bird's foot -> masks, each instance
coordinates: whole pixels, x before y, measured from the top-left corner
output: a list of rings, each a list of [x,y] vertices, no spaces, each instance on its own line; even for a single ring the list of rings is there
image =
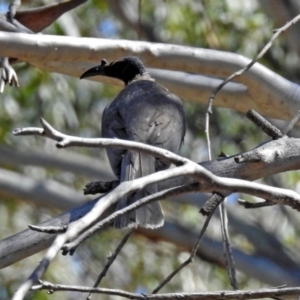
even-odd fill
[[[15,86],[19,87],[19,84],[17,75],[15,71],[11,66],[9,63],[9,61],[8,57],[3,57],[0,59],[2,67],[2,68],[0,80],[0,93],[3,93],[5,84],[15,85]]]

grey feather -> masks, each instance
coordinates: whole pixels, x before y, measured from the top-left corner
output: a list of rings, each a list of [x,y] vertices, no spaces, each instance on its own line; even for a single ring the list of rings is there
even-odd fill
[[[107,106],[103,114],[102,123],[102,131],[103,137],[113,137],[141,142],[159,147],[177,153],[183,140],[185,132],[185,119],[182,104],[180,99],[155,82],[146,80],[139,80],[131,83]],[[154,172],[168,168],[171,163],[140,153],[118,148],[108,148],[107,153],[112,168],[117,177],[121,180],[130,180],[154,173]],[[163,225],[163,216],[159,202],[154,202],[144,207],[140,208],[134,212],[117,220],[115,224],[117,228],[142,226],[148,228],[156,228]],[[132,195],[121,198],[118,203],[117,210],[123,208],[139,199],[157,191],[156,186],[151,186]]]
[[[136,57],[124,57],[109,63],[105,60],[101,60],[101,65],[91,68],[81,75],[81,78],[99,75],[114,77],[123,80],[125,87],[111,103],[104,110],[102,118],[102,135],[106,138],[116,138],[135,141],[159,147],[177,153],[183,141],[186,129],[185,115],[181,100],[162,86],[155,82],[145,70],[142,62]],[[107,153],[109,161],[115,175],[122,181],[132,180],[141,177],[166,169],[170,166],[169,162],[135,151],[129,151],[119,148],[108,148]],[[159,202],[153,202],[117,219],[114,226],[118,228],[141,226],[148,228],[156,228],[163,225],[163,214]],[[157,184],[152,184],[139,191],[123,197],[118,201],[117,210],[121,209],[142,198],[157,192]]]
[[[164,222],[163,213],[159,202],[152,202],[152,203],[145,205],[130,213],[122,216],[117,219],[114,224],[116,228],[136,227],[141,226],[147,228],[156,228],[162,226]],[[122,160],[121,173],[120,181],[128,181],[151,174],[155,172],[155,158],[146,154],[138,152],[127,151]],[[157,188],[156,184],[152,184],[141,190],[136,192],[133,194],[122,197],[119,201],[117,206],[117,210],[124,208],[142,198],[157,192]]]

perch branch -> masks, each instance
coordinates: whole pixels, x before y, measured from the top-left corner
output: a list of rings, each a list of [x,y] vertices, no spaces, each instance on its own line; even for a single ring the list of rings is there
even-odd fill
[[[41,263],[31,275],[28,280],[24,282],[14,296],[13,300],[18,300],[23,298],[34,282],[40,279],[43,274],[52,260],[65,243],[72,240],[93,224],[97,222],[104,211],[121,197],[135,190],[140,189],[149,184],[159,181],[182,175],[189,175],[198,180],[201,185],[207,186],[211,189],[220,188],[228,192],[233,188],[239,187],[241,191],[245,188],[255,194],[259,194],[264,195],[264,198],[274,201],[274,196],[280,201],[284,200],[296,208],[300,197],[297,193],[280,189],[272,188],[267,189],[262,185],[225,178],[219,178],[198,165],[190,161],[167,151],[146,145],[138,145],[138,143],[130,143],[126,145],[122,144],[129,141],[115,141],[111,144],[106,140],[103,146],[117,146],[128,147],[135,150],[144,151],[148,151],[147,153],[167,159],[180,166],[175,169],[163,171],[129,182],[123,182],[110,193],[102,198],[94,207],[91,211],[81,218],[80,220],[70,224],[66,232],[58,236],[47,252]],[[72,145],[81,146],[99,146],[100,139],[82,139],[61,134],[50,126],[47,122],[41,120],[43,126],[43,130],[32,130],[20,129],[14,132],[18,135],[26,133],[44,135],[59,142],[58,146],[63,147]]]
[[[220,194],[224,194],[234,192],[241,192],[257,196],[269,201],[288,205],[299,210],[299,202],[300,196],[293,191],[261,185],[261,184],[230,178],[220,178],[199,165],[187,159],[166,150],[140,143],[123,140],[99,138],[80,138],[63,134],[53,128],[45,121],[41,119],[43,129],[39,128],[26,128],[13,130],[15,135],[41,135],[59,142],[56,145],[60,148],[74,146],[97,147],[119,147],[138,151],[142,151],[146,153],[166,160],[180,167],[171,170],[161,171],[151,175],[135,180],[137,186],[133,189],[141,188],[139,184],[143,187],[154,182],[160,181],[183,175],[190,176],[195,180],[199,182],[201,191],[210,192],[214,192],[218,191]],[[127,191],[126,182],[122,182],[115,190],[119,189],[122,184]],[[158,177],[156,181],[154,177]]]
[[[284,137],[284,138],[267,142],[243,154],[243,156],[250,157],[256,157],[256,163],[245,160],[245,162],[236,164],[235,159],[241,155],[223,158],[209,162],[204,162],[200,164],[210,171],[219,176],[244,179],[249,180],[255,180],[262,177],[276,173],[299,169],[300,167],[300,140],[293,138]],[[53,238],[51,235],[40,235],[31,231],[26,230],[9,237],[0,242],[0,252],[2,255],[0,261],[0,267],[2,268],[48,247]],[[70,220],[75,220],[90,210],[90,205],[95,202],[90,202],[84,205],[79,206],[74,210],[68,211],[60,217],[58,216],[50,219],[48,225],[55,226],[59,224],[69,224]],[[6,174],[8,171],[2,169],[0,174],[4,175],[0,179],[0,186],[15,196],[15,188],[11,192],[10,187],[13,182],[18,182],[22,183],[22,189],[27,192],[27,185],[23,187],[26,178],[19,178],[11,177],[11,174]],[[181,185],[188,185],[194,182],[187,177],[182,177],[158,183],[159,191]],[[19,152],[17,156],[9,157],[13,152],[8,150],[1,153],[1,159],[9,160],[18,163],[23,163],[20,158],[31,163],[38,164],[38,162],[32,161],[31,154],[25,155]],[[43,196],[47,203],[58,198],[58,203],[63,203],[60,196],[57,191],[62,191],[62,187],[53,186],[53,192]],[[31,193],[25,196],[30,200],[34,197],[36,193]],[[40,187],[41,183],[28,182],[31,187],[36,185]],[[71,198],[80,200],[81,196],[77,196],[73,193]],[[82,163],[86,165],[95,165],[95,163],[87,161]],[[68,153],[67,158],[61,157],[61,161],[67,161],[70,156]],[[73,161],[79,161],[76,157],[69,163],[73,166]],[[24,197],[24,193],[20,194],[16,193],[17,197]],[[35,157],[39,157],[41,154],[33,152]],[[26,251],[21,250],[24,244],[26,244]],[[48,188],[54,184],[46,182]],[[53,159],[46,164],[53,165]],[[71,191],[67,190],[65,194],[70,195]],[[58,152],[55,156],[61,156]],[[11,245],[6,248],[6,244]],[[6,181],[11,178],[9,182]]]
[[[52,260],[58,252],[67,241],[71,241],[97,222],[105,210],[119,199],[127,194],[136,190],[141,189],[150,184],[180,176],[190,176],[200,184],[200,188],[210,192],[219,191],[221,194],[233,192],[242,192],[261,197],[269,201],[288,205],[299,210],[300,196],[293,191],[264,186],[259,184],[236,179],[226,178],[221,178],[214,175],[202,167],[191,161],[183,158],[168,151],[147,145],[126,141],[102,139],[86,139],[74,137],[62,134],[55,130],[46,122],[42,120],[43,129],[33,130],[19,129],[15,131],[15,135],[29,134],[43,135],[59,142],[58,147],[64,147],[74,145],[79,146],[102,147],[123,147],[145,152],[150,154],[170,161],[180,166],[174,169],[163,171],[129,182],[123,182],[110,193],[104,196],[101,201],[97,202],[90,212],[77,221],[70,224],[66,232],[58,236],[47,252],[41,263],[32,274],[27,281],[24,282],[14,296],[13,300],[19,300],[23,298],[34,282],[40,279]]]

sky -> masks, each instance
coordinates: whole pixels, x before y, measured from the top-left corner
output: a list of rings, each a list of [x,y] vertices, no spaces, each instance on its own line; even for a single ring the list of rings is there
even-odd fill
[[[8,4],[6,3],[2,3],[1,0],[0,1],[0,13],[6,13],[8,9]]]

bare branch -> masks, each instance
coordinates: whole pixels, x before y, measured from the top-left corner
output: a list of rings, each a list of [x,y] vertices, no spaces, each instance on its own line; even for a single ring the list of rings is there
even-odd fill
[[[286,134],[293,129],[298,122],[299,122],[300,116],[300,110],[297,111],[297,112],[292,119],[291,119],[286,128],[284,131],[285,135]]]
[[[211,211],[210,215],[208,215],[202,228],[197,239],[197,241],[194,246],[188,259],[185,261],[160,283],[152,292],[152,294],[155,294],[171,280],[177,273],[181,271],[184,267],[193,262],[200,245],[202,238],[208,226],[212,216],[213,216],[214,211],[215,210]]]
[[[62,226],[52,226],[44,227],[32,225],[28,225],[28,227],[32,230],[39,232],[43,232],[50,233],[54,234],[61,233],[65,232],[67,230],[67,226],[66,225]]]
[[[58,284],[53,284],[49,282],[40,281],[40,283],[32,287],[32,290],[48,290],[53,292],[56,291],[75,291],[85,293],[89,292],[97,294],[101,294],[114,295],[130,299],[145,300],[174,300],[178,299],[183,300],[211,300],[226,299],[224,300],[239,299],[243,300],[250,299],[258,299],[274,297],[293,296],[300,296],[300,287],[282,287],[268,288],[256,290],[230,291],[217,291],[213,292],[191,293],[175,293],[152,295],[138,294],[126,292],[121,290],[100,288],[89,288],[81,286],[62,285]]]
[[[248,209],[253,209],[257,208],[268,207],[274,205],[274,203],[269,202],[265,201],[253,203],[251,203],[241,199],[239,199],[238,202],[241,205],[245,208]]]
[[[108,192],[114,188],[119,184],[119,180],[115,180],[113,181],[104,182],[102,181],[91,182],[87,183],[84,189],[84,194],[86,195],[91,194],[95,194],[102,193],[100,194],[106,193]]]
[[[34,284],[39,281],[39,280],[44,273],[47,269],[49,265],[52,261],[63,245],[66,241],[67,234],[62,234],[57,236],[51,246],[46,253],[44,257],[40,263],[25,282],[21,285],[14,295],[12,299],[13,300],[20,300],[24,299],[24,298],[33,285]]]
[[[234,192],[241,192],[248,193],[252,195],[260,197],[269,201],[287,205],[299,210],[299,202],[300,196],[293,191],[271,187],[267,187],[256,183],[228,178],[221,178],[214,175],[202,167],[187,159],[166,150],[148,145],[124,140],[97,138],[99,139],[80,138],[63,134],[51,127],[45,120],[40,119],[44,129],[38,128],[15,129],[14,135],[32,134],[30,135],[42,135],[54,140],[58,141],[57,147],[81,146],[90,147],[119,147],[141,151],[166,160],[180,167],[170,170],[162,171],[133,181],[135,184],[132,191],[143,187],[154,182],[161,181],[183,175],[192,177],[200,183],[202,191],[209,192],[213,192],[217,191],[222,194]],[[129,192],[126,182],[122,182],[114,191],[121,190],[123,185],[126,192],[122,196]],[[262,159],[255,156],[255,160]]]
[[[207,190],[211,192],[216,191],[227,193],[239,191],[261,197],[272,202],[288,205],[296,209],[300,210],[300,196],[293,191],[276,188],[267,187],[259,184],[230,178],[221,178],[214,175],[202,167],[191,161],[183,158],[168,151],[147,145],[126,141],[103,139],[84,139],[65,135],[52,128],[46,121],[42,120],[43,130],[37,129],[18,129],[15,134],[31,133],[39,135],[43,135],[60,142],[57,144],[61,147],[73,145],[80,146],[105,146],[124,147],[148,153],[170,161],[179,166],[171,170],[162,171],[128,182],[123,182],[110,193],[104,196],[101,201],[97,202],[90,212],[83,216],[80,220],[70,224],[66,232],[56,237],[54,242],[45,255],[41,263],[30,276],[21,286],[14,296],[13,300],[18,300],[23,298],[33,283],[40,279],[55,256],[65,243],[74,239],[80,234],[96,223],[107,208],[129,193],[139,189],[143,189],[147,185],[175,177],[184,175],[192,177],[198,181],[202,189]],[[124,213],[125,209],[119,211]]]
[[[120,252],[124,245],[125,245],[129,238],[132,234],[134,230],[132,229],[130,229],[124,236],[119,244],[115,250],[113,254],[111,254],[108,258],[108,260],[103,270],[102,271],[99,275],[93,287],[95,288],[96,287],[100,284],[101,280],[105,277],[107,272],[109,268],[112,264]],[[91,292],[87,298],[87,300],[89,300],[92,298],[92,294]]]
[[[293,261],[287,267],[287,269],[281,266],[276,259],[274,261],[270,256],[268,265],[260,264],[262,257],[260,254],[247,254],[238,249],[234,248],[233,252],[236,262],[237,268],[245,273],[249,277],[253,277],[269,285],[278,285],[282,283],[282,278],[285,278],[285,282],[290,285],[297,286],[299,283],[299,278],[289,273],[290,266],[297,267]],[[197,238],[198,234],[192,230],[178,223],[170,222],[167,219],[164,226],[157,230],[148,230],[138,229],[139,233],[152,240],[162,241],[166,241],[188,251],[192,249]],[[4,244],[8,247],[10,257],[4,257],[1,255],[0,263],[2,268],[5,260],[11,259],[15,262],[19,259],[14,258],[16,245],[20,243],[24,253],[25,246],[27,256],[36,252],[32,252],[32,245],[40,246],[38,252],[49,246],[54,237],[53,235],[45,234],[39,234],[30,230],[26,230],[23,232],[15,235],[11,243],[9,238],[0,242],[0,254],[5,253]],[[222,263],[219,258],[222,257],[222,244],[217,240],[204,236],[197,254],[202,259],[217,263],[218,264]],[[58,218],[62,224],[68,224],[69,220],[76,220],[88,210],[84,205],[81,210],[77,208],[71,211],[63,213],[59,216],[49,220],[44,225],[58,224]],[[276,273],[269,271],[275,268],[278,270]],[[261,233],[261,229],[252,227],[253,230],[257,230]],[[92,206],[93,202],[85,205]],[[279,258],[282,252],[278,251]],[[239,222],[235,223],[238,227]],[[264,254],[268,257],[268,253]],[[240,227],[241,231],[244,228]]]
[[[268,135],[274,139],[277,139],[283,137],[283,135],[279,129],[273,125],[263,117],[255,111],[253,110],[251,110],[247,112],[246,116],[256,125]]]
[[[77,238],[71,242],[64,245],[63,250],[65,253],[74,251],[83,241],[90,237],[98,231],[104,227],[110,224],[118,217],[125,214],[130,212],[144,205],[153,201],[166,199],[171,196],[176,194],[176,195],[190,192],[197,191],[198,187],[195,185],[193,186],[192,185],[188,186],[176,187],[161,191],[143,198],[135,202],[121,210],[118,210],[108,216],[87,230]]]
[[[250,60],[242,56],[231,53],[213,50],[192,48],[184,46],[161,44],[155,44],[144,42],[121,41],[102,39],[63,37],[40,35],[30,35],[0,32],[0,56],[11,56],[30,63],[45,70],[66,74],[77,77],[92,65],[99,63],[99,56],[109,60],[126,55],[138,55],[145,63],[149,67],[189,72],[214,76],[222,78],[228,76],[233,72],[248,64]],[[237,79],[247,87],[250,101],[239,101],[231,102],[231,108],[244,112],[254,108],[264,115],[281,119],[290,119],[292,112],[298,110],[300,98],[299,86],[290,82],[259,64],[255,64],[248,72]],[[103,77],[99,76],[94,80],[103,81]],[[200,99],[199,94],[197,99],[205,103],[205,99]],[[220,105],[226,106],[224,98]],[[266,103],[273,103],[267,106]]]
[[[59,3],[52,4],[21,11],[17,11],[15,17],[16,19],[34,32],[39,32],[41,31],[50,25],[62,15],[67,12],[88,1],[86,0],[73,0],[69,1],[66,1]]]
[[[1,255],[0,262],[0,268],[3,268],[12,264],[27,257],[39,252],[49,247],[53,241],[56,235],[36,232],[28,229],[19,233],[4,239],[0,242],[0,251]],[[83,215],[90,211],[95,204],[99,198],[97,198],[94,200],[69,210],[50,219],[40,224],[41,227],[53,226],[62,228],[69,225],[69,223],[78,220]]]
[[[218,207],[220,203],[222,203],[224,199],[224,195],[221,195],[217,193],[213,193],[208,199],[205,203],[201,208],[199,212],[203,215],[206,216],[210,215],[210,213],[216,209]]]
[[[52,139],[58,142],[57,145],[58,148],[64,148],[73,146],[90,147],[116,147],[129,149],[134,150],[143,150],[143,152],[153,155],[153,156],[165,159],[176,165],[180,165],[185,164],[187,160],[169,151],[158,148],[145,144],[123,140],[103,138],[82,138],[63,134],[56,130],[48,123],[44,119],[40,119],[43,128],[27,127],[29,128],[19,128],[14,130],[13,133],[16,136],[31,135],[35,135],[44,136],[48,138]],[[119,141],[116,144],[115,141]]]
[[[33,149],[17,149],[1,145],[0,148],[0,163],[6,165],[13,166],[30,165],[49,168],[57,168],[64,171],[72,172],[95,179],[102,180],[111,180],[115,178],[110,169],[108,161],[101,158],[102,157],[93,158],[77,153],[65,150],[63,151],[56,151],[51,154],[43,150]]]
[[[300,17],[300,15],[298,15],[298,16],[294,18],[285,25],[279,29],[275,30],[273,35],[269,41],[256,57],[249,63],[241,69],[240,70],[233,73],[229,76],[214,90],[209,99],[208,102],[207,110],[205,116],[205,132],[207,141],[209,160],[211,160],[211,150],[210,145],[209,128],[209,124],[210,114],[212,114],[212,110],[213,102],[218,92],[231,81],[239,76],[240,76],[250,70],[253,66],[268,50],[272,45],[273,41],[283,32],[293,25],[294,24],[299,21]],[[265,126],[264,128],[271,128]],[[296,120],[294,116],[295,122],[296,122],[297,118]]]
[[[284,138],[267,142],[241,155],[221,158],[210,162],[203,162],[201,165],[216,175],[225,177],[238,178],[249,180],[255,180],[259,178],[277,173],[300,169],[300,139],[284,137]],[[47,248],[53,239],[53,236],[46,234],[39,234],[29,230],[26,230],[5,239],[0,242],[0,252],[2,255],[0,261],[0,267],[2,268],[33,254]],[[41,226],[63,226],[85,214],[91,209],[97,200],[96,200],[66,212],[59,216],[52,218]],[[158,183],[158,189],[161,191],[172,187],[196,183],[190,178],[184,176],[165,181]],[[237,157],[245,157],[242,163],[236,163]],[[251,159],[246,159],[249,157],[257,157],[254,164]],[[18,179],[13,182],[23,182],[23,179]],[[255,276],[260,276],[261,273],[256,273]],[[52,196],[53,200],[58,196]],[[25,245],[26,251],[22,250]],[[200,191],[199,185],[196,189]]]
[[[226,268],[230,281],[231,285],[234,290],[238,290],[238,282],[237,284],[235,265],[234,259],[232,254],[232,250],[231,246],[230,241],[228,226],[228,218],[224,201],[221,203],[219,207],[220,217],[220,221],[222,234],[223,246],[225,256]]]
[[[9,195],[14,197],[18,197],[22,199],[27,199],[39,205],[56,207],[63,210],[72,208],[74,206],[84,202],[86,198],[83,194],[71,188],[56,181],[50,179],[46,180],[42,179],[42,180],[35,179],[28,176],[23,175],[19,173],[0,168],[0,190],[2,194]]]
[[[278,29],[274,30],[273,35],[270,39],[269,41],[254,59],[249,63],[241,69],[235,72],[225,79],[217,88],[212,94],[209,100],[208,109],[207,109],[210,114],[212,110],[212,104],[216,95],[227,83],[231,81],[237,77],[242,75],[246,73],[254,64],[256,64],[258,60],[262,58],[265,53],[269,50],[273,43],[276,38],[283,32],[296,23],[300,20],[300,14],[294,18],[285,24],[285,25]]]

